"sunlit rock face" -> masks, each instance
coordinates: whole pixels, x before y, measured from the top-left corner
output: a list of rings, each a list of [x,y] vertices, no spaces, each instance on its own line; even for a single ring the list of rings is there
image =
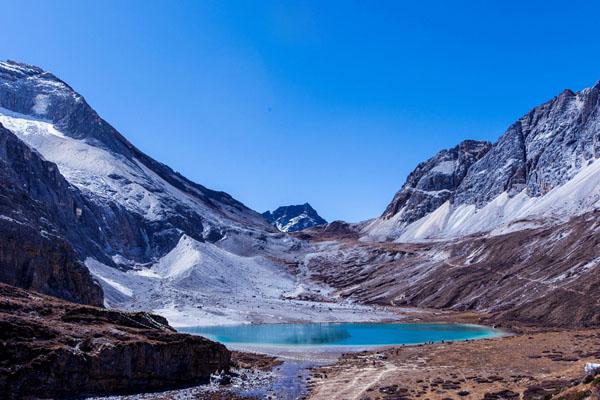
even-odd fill
[[[485,155],[491,149],[491,144],[487,142],[468,140],[462,142],[454,148],[443,150],[428,160],[420,164],[416,168],[408,177],[406,182],[383,213],[382,218],[389,219],[401,212],[403,216],[398,220],[404,223],[411,223],[433,211],[450,199],[462,182],[471,166]]]

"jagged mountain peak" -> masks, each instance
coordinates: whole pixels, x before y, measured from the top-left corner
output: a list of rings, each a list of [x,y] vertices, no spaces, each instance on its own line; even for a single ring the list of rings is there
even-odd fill
[[[293,232],[315,226],[326,224],[328,222],[321,217],[308,202],[300,205],[279,206],[275,211],[267,211],[262,214],[266,220],[282,232]]]
[[[8,60],[4,61],[0,61],[0,68],[5,71],[11,71],[15,74],[22,76],[29,76],[42,74],[44,71],[40,68],[29,64],[23,63],[8,59]]]
[[[497,142],[462,165],[466,167],[463,173],[448,179],[439,173],[434,173],[439,164],[447,163],[448,152],[444,151],[418,166],[409,176],[405,184],[381,217],[366,226],[364,235],[380,240],[391,239],[407,241],[452,237],[478,232],[509,229],[502,227],[515,221],[523,221],[523,227],[561,221],[600,206],[600,175],[597,170],[600,156],[600,80],[592,87],[576,92],[567,90],[529,111],[510,126]],[[518,229],[513,223],[511,229]]]
[[[404,223],[410,223],[419,219],[437,208],[450,198],[462,181],[471,165],[487,153],[491,147],[491,143],[485,141],[465,140],[454,147],[440,151],[433,157],[419,164],[409,176],[399,192],[395,196],[382,215],[382,219],[389,219],[402,212],[399,219]]]

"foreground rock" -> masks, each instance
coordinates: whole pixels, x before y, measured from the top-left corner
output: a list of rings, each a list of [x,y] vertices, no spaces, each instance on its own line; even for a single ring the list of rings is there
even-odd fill
[[[74,304],[6,285],[0,283],[0,391],[9,399],[40,396],[54,398],[95,394],[122,393],[155,390],[208,382],[212,373],[230,368],[230,353],[224,346],[200,337],[176,333],[162,317],[145,313],[128,313]]]

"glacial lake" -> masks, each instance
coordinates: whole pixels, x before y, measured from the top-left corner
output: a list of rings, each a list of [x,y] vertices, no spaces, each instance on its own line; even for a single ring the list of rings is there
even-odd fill
[[[307,323],[303,324],[254,324],[230,326],[193,327],[181,328],[178,331],[203,336],[223,344],[284,347],[307,346],[315,347],[330,346],[356,346],[365,347],[418,344],[431,342],[454,341],[488,338],[501,336],[503,332],[488,327],[468,324],[436,324],[390,323]]]

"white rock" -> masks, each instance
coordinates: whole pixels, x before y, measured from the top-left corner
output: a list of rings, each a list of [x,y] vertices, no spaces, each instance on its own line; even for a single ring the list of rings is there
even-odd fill
[[[600,364],[596,363],[586,363],[584,369],[585,373],[587,374],[591,374],[595,373],[600,372]]]

